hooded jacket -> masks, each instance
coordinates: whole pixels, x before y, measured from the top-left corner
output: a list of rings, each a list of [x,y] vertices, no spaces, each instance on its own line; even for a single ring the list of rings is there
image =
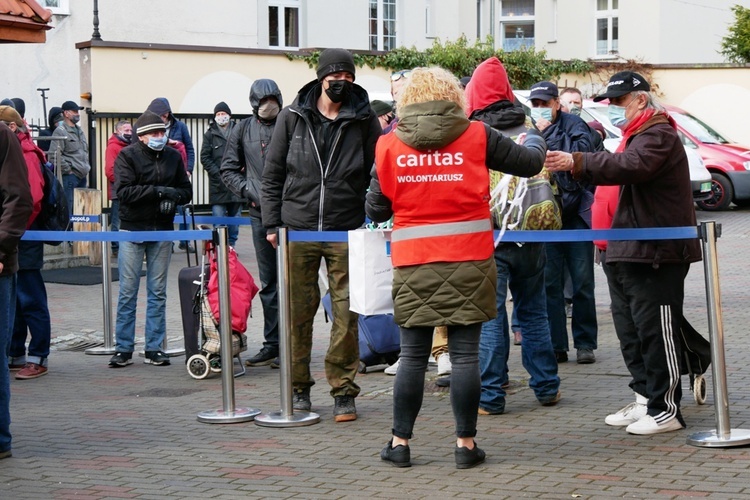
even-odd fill
[[[160,203],[159,188],[168,186],[178,190],[179,199],[175,201],[177,205],[189,202],[192,197],[192,186],[186,172],[179,151],[167,146],[161,151],[154,151],[140,141],[124,148],[115,160],[115,170],[116,174],[115,185],[116,193],[120,203],[121,230],[173,230],[174,214],[161,214],[159,208]]]
[[[488,259],[459,262],[435,262],[394,268],[393,294],[394,298],[394,316],[396,323],[405,327],[452,325],[465,325],[487,321],[497,315],[495,299],[496,271],[494,259],[491,255]],[[404,106],[398,126],[392,134],[383,136],[382,145],[393,134],[406,145],[420,151],[438,151],[460,139],[470,126],[463,110],[453,102],[435,101]],[[484,167],[526,177],[535,175],[541,170],[547,149],[537,131],[531,131],[523,147],[516,145],[514,141],[502,135],[485,124],[486,147],[482,154],[484,158]],[[394,214],[392,206],[408,206],[411,211],[416,209],[408,195],[405,200],[392,200],[383,194],[379,179],[380,172],[394,172],[393,168],[377,165],[373,169],[366,207],[367,215],[375,221],[386,221]],[[425,221],[440,220],[445,204],[463,201],[444,198],[445,190],[439,190],[437,195],[421,200]],[[489,204],[489,182],[485,179],[485,185],[480,188]],[[489,205],[486,214],[489,222]]]
[[[693,204],[688,162],[681,140],[664,114],[656,114],[631,135],[621,153],[600,152],[587,154],[573,153],[574,165],[572,172],[573,178],[597,185],[622,185],[619,199],[611,228],[642,228],[696,226],[696,218]],[[701,250],[697,239],[683,240],[609,241],[607,247],[607,262],[625,261],[651,264],[656,269],[663,263],[689,263],[701,260]]]
[[[18,268],[18,244],[25,230],[33,209],[33,203],[28,180],[28,174],[21,147],[18,140],[8,126],[0,121],[0,261],[3,265],[0,276],[9,276],[15,274]]]
[[[282,95],[276,83],[268,78],[254,81],[251,87],[249,99],[253,110],[253,116],[244,119],[230,134],[224,156],[221,162],[221,174],[223,182],[234,193],[241,198],[248,201],[250,216],[261,218],[261,181],[267,153],[276,123],[277,117],[271,120],[263,120],[257,115],[261,100],[269,96],[277,99],[280,109],[283,105]]]
[[[227,148],[228,138],[233,131],[237,126],[235,122],[230,120],[225,131],[221,130],[218,124],[212,122],[204,135],[200,155],[201,162],[209,178],[209,203],[216,204],[236,203],[242,200],[228,189],[222,179],[220,170],[223,156]]]
[[[369,103],[367,92],[355,83],[349,99],[343,103],[336,119],[331,121],[322,117],[317,109],[317,100],[322,92],[321,82],[314,80],[303,87],[292,105],[282,110],[278,118],[266,159],[262,180],[261,207],[264,226],[271,232],[283,225],[295,230],[347,230],[361,227],[365,222],[364,206],[365,196],[374,159],[375,145],[382,132],[379,122]],[[321,124],[331,127],[331,141],[324,157],[321,153],[318,131]]]
[[[113,133],[108,140],[105,155],[105,174],[108,180],[108,187],[107,191],[109,200],[116,200],[117,198],[114,187],[115,177],[114,167],[115,161],[121,150],[130,144],[115,133]]]
[[[186,167],[188,172],[192,173],[194,169],[195,159],[195,152],[193,144],[188,128],[186,124],[176,119],[172,112],[169,102],[166,98],[160,97],[153,100],[148,107],[146,111],[151,111],[160,116],[167,114],[170,116],[167,124],[167,133],[168,139],[174,140],[180,142],[185,146],[187,158],[187,163]],[[134,127],[133,134],[135,139],[137,132]]]

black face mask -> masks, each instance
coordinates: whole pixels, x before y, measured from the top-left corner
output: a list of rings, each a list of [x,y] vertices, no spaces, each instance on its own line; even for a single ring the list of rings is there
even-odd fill
[[[120,137],[122,138],[123,142],[128,143],[128,144],[131,143],[132,135],[133,134],[122,134]]]
[[[340,103],[349,98],[353,88],[353,83],[346,80],[328,80],[328,87],[325,91],[326,95],[335,103]]]

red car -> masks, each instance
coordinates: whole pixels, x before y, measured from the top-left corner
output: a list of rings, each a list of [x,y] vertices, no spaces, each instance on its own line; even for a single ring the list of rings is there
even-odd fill
[[[696,150],[702,158],[712,177],[712,196],[708,199],[696,202],[701,209],[711,211],[727,209],[732,201],[738,206],[750,206],[750,148],[733,143],[694,116],[677,107],[665,105],[678,126],[678,132],[685,146]]]

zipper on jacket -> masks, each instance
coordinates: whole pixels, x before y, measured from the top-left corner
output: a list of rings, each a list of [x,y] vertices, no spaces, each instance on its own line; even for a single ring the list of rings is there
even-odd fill
[[[294,109],[291,110],[298,115],[305,123],[308,129],[308,133],[313,144],[321,175],[320,190],[318,224],[318,231],[323,231],[323,205],[325,194],[325,186],[324,182],[326,173],[323,167],[322,159],[319,152],[312,129],[311,125],[305,116],[301,113]]]

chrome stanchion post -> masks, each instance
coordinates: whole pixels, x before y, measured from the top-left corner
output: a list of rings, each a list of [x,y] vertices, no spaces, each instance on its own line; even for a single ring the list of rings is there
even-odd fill
[[[290,305],[289,282],[288,247],[287,228],[279,228],[277,235],[278,298],[279,311],[280,385],[281,410],[277,412],[266,413],[256,416],[255,423],[260,426],[269,427],[297,427],[310,425],[320,422],[320,417],[317,413],[305,411],[294,411],[292,403],[291,348]]]
[[[101,241],[102,263],[102,292],[103,314],[103,346],[90,348],[85,350],[85,354],[94,355],[110,355],[115,353],[113,342],[112,321],[112,307],[111,286],[112,282],[111,273],[111,265],[110,261],[111,253],[110,242],[106,241]],[[101,225],[101,232],[109,232],[108,214],[104,213],[100,215]]]
[[[703,431],[691,434],[687,439],[687,444],[702,447],[723,447],[738,446],[750,444],[750,431],[741,429],[731,429],[730,425],[723,331],[723,326],[719,282],[718,259],[716,248],[716,221],[701,222],[701,232],[704,255],[704,267],[708,307],[709,337],[711,349],[713,385],[717,428],[713,431]]]
[[[205,411],[197,415],[198,421],[206,423],[235,423],[249,421],[262,412],[260,410],[245,408],[235,408],[234,376],[233,371],[231,310],[229,284],[228,243],[228,232],[227,227],[220,227],[214,230],[214,236],[218,234],[217,263],[219,294],[220,325],[220,345],[223,409]]]

